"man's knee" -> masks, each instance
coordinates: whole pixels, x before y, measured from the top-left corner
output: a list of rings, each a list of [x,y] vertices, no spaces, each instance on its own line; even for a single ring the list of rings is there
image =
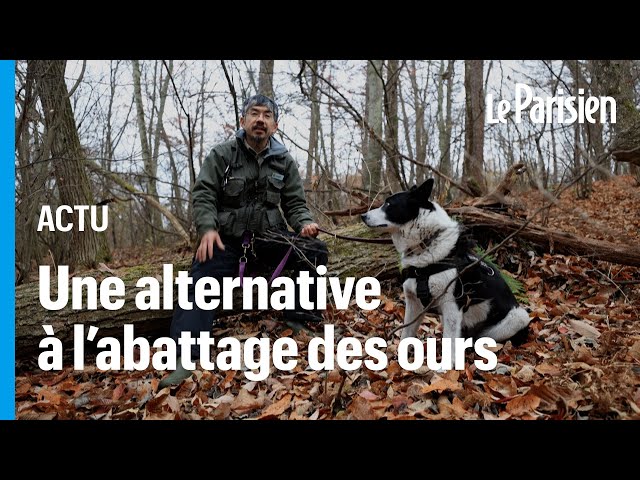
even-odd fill
[[[203,276],[219,277],[232,275],[237,267],[239,256],[235,250],[228,247],[224,250],[220,250],[215,244],[214,246],[213,256],[203,262],[199,262],[194,255],[191,268],[191,276],[197,279]]]

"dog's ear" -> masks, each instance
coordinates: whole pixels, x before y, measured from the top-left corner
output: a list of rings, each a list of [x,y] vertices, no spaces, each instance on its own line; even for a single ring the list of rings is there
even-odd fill
[[[430,205],[429,198],[432,192],[433,187],[434,183],[434,179],[430,178],[423,183],[418,189],[417,192],[418,198],[422,207],[426,208]]]

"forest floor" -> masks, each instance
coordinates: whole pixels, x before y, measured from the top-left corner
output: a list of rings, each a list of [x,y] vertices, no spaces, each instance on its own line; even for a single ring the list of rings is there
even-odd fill
[[[214,338],[233,336],[241,340],[255,336],[272,340],[291,336],[298,346],[297,365],[293,371],[279,371],[272,366],[267,380],[251,381],[242,370],[199,370],[179,386],[158,390],[158,383],[164,374],[149,368],[143,371],[102,371],[89,364],[83,371],[74,371],[70,364],[61,371],[43,372],[32,362],[16,363],[16,419],[466,419],[640,419],[640,269],[580,257],[547,253],[540,255],[513,240],[496,252],[496,261],[526,286],[526,307],[532,319],[527,341],[517,347],[508,342],[495,348],[498,361],[496,368],[483,372],[473,364],[479,357],[468,349],[466,369],[439,373],[422,367],[413,372],[400,367],[397,360],[398,334],[390,334],[402,321],[404,309],[399,281],[384,281],[381,308],[367,312],[354,307],[339,311],[327,309],[326,322],[335,325],[336,343],[344,336],[354,337],[363,343],[373,335],[387,339],[388,367],[378,372],[362,367],[355,370],[313,370],[308,366],[307,349],[312,337],[323,334],[322,324],[309,331],[295,332],[271,312],[223,318],[214,325]],[[631,177],[616,177],[608,181],[596,182],[590,200],[576,200],[572,189],[565,192],[559,202],[533,222],[590,238],[637,246],[640,242],[640,189]],[[442,333],[438,318],[427,317],[419,331],[420,338],[437,337]],[[114,266],[146,261],[140,251],[117,252]],[[542,205],[542,197],[534,191],[518,197],[531,213]],[[156,262],[175,261],[176,251],[168,251],[152,252]]]

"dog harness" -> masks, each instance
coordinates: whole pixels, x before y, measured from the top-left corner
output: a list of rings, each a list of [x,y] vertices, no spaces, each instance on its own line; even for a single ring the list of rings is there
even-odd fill
[[[429,305],[433,299],[428,283],[431,276],[441,272],[455,268],[458,274],[455,280],[455,297],[461,299],[464,295],[464,312],[471,305],[483,300],[471,295],[472,289],[464,287],[483,281],[483,276],[495,276],[495,270],[488,264],[469,252],[469,241],[460,237],[452,253],[440,261],[421,268],[413,267],[407,267],[402,270],[403,282],[410,278],[416,278],[416,295],[424,305]],[[473,267],[467,268],[474,263]]]

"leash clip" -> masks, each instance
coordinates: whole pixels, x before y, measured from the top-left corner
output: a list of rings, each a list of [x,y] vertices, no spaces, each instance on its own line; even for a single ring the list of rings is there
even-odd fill
[[[251,252],[255,258],[254,243],[254,236],[253,232],[249,231],[244,231],[243,237],[241,245],[243,249],[243,255],[239,259],[239,270],[240,286],[244,285],[243,284],[244,275],[247,261],[247,250],[251,247]]]

